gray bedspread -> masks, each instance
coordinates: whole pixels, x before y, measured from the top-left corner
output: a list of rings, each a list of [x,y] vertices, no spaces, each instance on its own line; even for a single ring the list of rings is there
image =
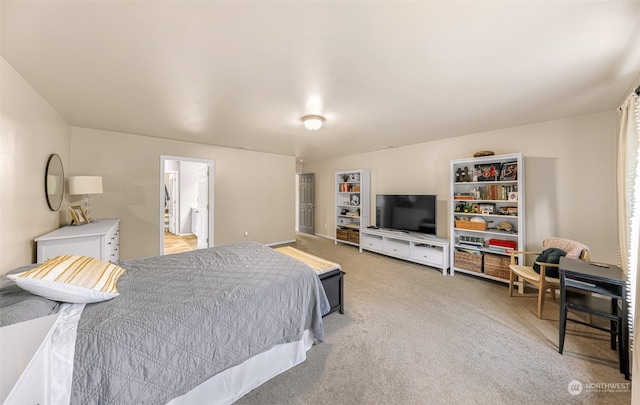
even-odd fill
[[[301,339],[304,329],[311,330],[319,342],[323,341],[322,315],[329,307],[322,285],[313,270],[300,262],[263,245],[250,242],[184,253],[119,262],[126,272],[118,282],[119,298],[86,306],[79,322],[75,352],[71,404],[163,404],[187,392],[212,376],[276,345]]]
[[[12,280],[4,275],[0,277],[0,327],[1,327],[42,317],[55,313],[59,307],[59,302],[53,301],[46,298],[34,295],[22,289]],[[28,270],[37,266],[35,265],[28,265],[8,272],[7,274],[13,274]]]

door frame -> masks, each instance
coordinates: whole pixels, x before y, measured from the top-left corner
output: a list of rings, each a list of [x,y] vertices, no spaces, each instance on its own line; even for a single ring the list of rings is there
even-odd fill
[[[158,202],[160,202],[159,207],[159,255],[164,255],[164,204],[165,198],[164,181],[166,161],[182,161],[200,163],[205,163],[209,165],[208,182],[208,241],[208,247],[214,246],[214,196],[214,177],[215,169],[214,160],[165,155],[160,155],[159,194]]]

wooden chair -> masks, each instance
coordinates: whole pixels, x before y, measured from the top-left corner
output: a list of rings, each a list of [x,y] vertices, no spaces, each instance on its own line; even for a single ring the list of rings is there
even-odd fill
[[[533,255],[539,256],[541,252],[519,251],[512,251],[511,254],[509,286],[509,296],[513,297],[513,287],[517,277],[520,282],[526,282],[535,286],[538,288],[538,301],[537,316],[540,320],[543,311],[544,301],[547,290],[550,290],[552,298],[555,301],[555,291],[559,286],[559,279],[546,276],[547,268],[553,267],[557,268],[558,264],[540,262],[536,261],[540,268],[540,273],[537,273],[532,266],[528,266],[516,263],[516,255],[521,254],[526,256]],[[556,248],[561,249],[567,253],[565,257],[575,258],[585,260],[589,260],[589,249],[585,244],[567,239],[557,238],[548,238],[543,241],[543,249]],[[521,289],[518,290],[522,293]]]

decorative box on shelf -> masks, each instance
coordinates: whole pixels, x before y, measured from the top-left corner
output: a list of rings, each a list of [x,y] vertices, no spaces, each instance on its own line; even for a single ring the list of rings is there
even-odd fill
[[[352,224],[353,221],[350,219],[352,218],[340,217],[338,219],[338,224],[341,225],[348,225]]]
[[[488,226],[487,222],[477,222],[466,220],[455,220],[455,228],[474,230],[480,231],[484,231],[486,230]]]

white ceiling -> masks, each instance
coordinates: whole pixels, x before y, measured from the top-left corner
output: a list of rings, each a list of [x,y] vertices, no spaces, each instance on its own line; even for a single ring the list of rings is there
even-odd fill
[[[615,109],[630,90],[640,71],[640,1],[470,1],[380,2],[168,1],[90,2],[68,1],[1,1],[1,54],[71,125],[290,155],[309,161],[509,127],[565,117]],[[300,119],[305,114],[321,114],[327,119],[320,131],[306,131]]]

